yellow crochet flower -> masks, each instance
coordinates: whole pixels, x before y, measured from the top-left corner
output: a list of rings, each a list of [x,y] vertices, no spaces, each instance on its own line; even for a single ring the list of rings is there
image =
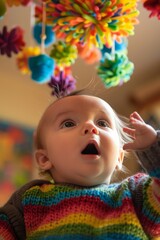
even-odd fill
[[[37,46],[35,47],[28,47],[22,48],[24,49],[20,52],[19,53],[17,56],[17,65],[22,74],[29,74],[30,72],[30,70],[28,66],[28,58],[30,57],[39,55],[40,53],[41,52],[39,47]]]

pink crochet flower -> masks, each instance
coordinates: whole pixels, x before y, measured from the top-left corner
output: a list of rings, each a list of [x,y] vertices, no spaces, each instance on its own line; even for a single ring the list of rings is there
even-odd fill
[[[146,0],[143,4],[143,5],[147,10],[151,11],[150,15],[148,16],[151,17],[157,16],[158,20],[160,20],[160,0]]]
[[[4,26],[2,32],[0,32],[0,53],[1,55],[5,55],[5,54],[9,57],[11,57],[12,52],[16,54],[20,51],[22,50],[22,49],[25,45],[25,43],[23,39],[23,31],[20,27],[16,27],[14,28],[9,32],[8,33],[7,28],[8,27]]]

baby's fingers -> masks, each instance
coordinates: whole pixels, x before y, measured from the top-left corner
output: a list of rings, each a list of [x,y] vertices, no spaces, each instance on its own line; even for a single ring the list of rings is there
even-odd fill
[[[124,126],[123,131],[129,135],[133,138],[135,138],[135,129],[129,128],[130,127],[125,127]]]
[[[137,112],[133,112],[130,116],[130,120],[136,119],[134,120],[139,120],[139,121],[144,123],[144,121],[141,117]]]

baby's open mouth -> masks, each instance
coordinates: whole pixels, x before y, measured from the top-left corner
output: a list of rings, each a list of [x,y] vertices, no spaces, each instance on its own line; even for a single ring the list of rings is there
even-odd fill
[[[89,154],[95,155],[99,155],[99,152],[96,146],[92,143],[91,143],[87,145],[81,153],[82,154],[91,155]]]

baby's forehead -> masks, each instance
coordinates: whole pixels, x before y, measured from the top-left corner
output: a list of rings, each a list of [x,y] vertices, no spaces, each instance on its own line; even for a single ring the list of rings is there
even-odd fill
[[[63,114],[64,115],[70,112],[77,114],[79,113],[83,115],[85,113],[91,111],[96,113],[100,113],[101,112],[108,115],[109,118],[113,119],[115,116],[114,112],[110,105],[106,102],[100,98],[86,95],[75,95],[73,96],[68,96],[57,100],[50,105],[42,117],[42,122],[44,123],[51,122],[51,120],[53,124],[54,119],[58,116]]]
[[[108,113],[113,113],[113,110],[109,104],[102,99],[97,97],[85,95],[76,95],[72,96],[68,96],[55,101],[56,102],[52,103],[48,109],[48,112],[56,114],[56,112],[58,112],[70,110],[78,111],[79,109],[83,110],[88,109],[94,109],[106,111]]]

